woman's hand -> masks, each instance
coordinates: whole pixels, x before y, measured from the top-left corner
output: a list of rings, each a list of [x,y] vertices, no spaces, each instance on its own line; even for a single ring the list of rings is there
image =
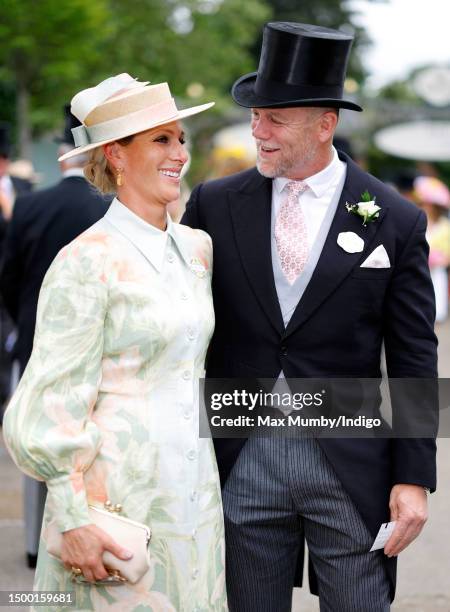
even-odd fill
[[[108,577],[108,573],[104,566],[102,558],[103,552],[107,550],[120,559],[125,560],[129,560],[133,556],[131,552],[121,547],[105,532],[95,525],[88,525],[67,531],[62,534],[63,540],[61,551],[61,558],[66,569],[70,571],[74,568],[80,568],[85,579],[90,582],[94,582],[98,580],[102,580]]]

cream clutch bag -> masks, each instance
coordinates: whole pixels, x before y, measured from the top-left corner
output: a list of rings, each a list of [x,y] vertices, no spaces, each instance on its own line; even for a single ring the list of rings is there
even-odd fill
[[[121,560],[108,551],[103,552],[103,563],[110,573],[110,578],[100,582],[129,582],[134,584],[146,573],[150,566],[150,560],[148,548],[151,536],[151,530],[144,524],[119,516],[113,512],[104,510],[94,506],[89,506],[89,515],[93,524],[102,529],[121,546],[133,552],[133,557],[129,560]],[[47,550],[49,554],[61,560],[62,534],[59,530],[54,520],[47,527]]]

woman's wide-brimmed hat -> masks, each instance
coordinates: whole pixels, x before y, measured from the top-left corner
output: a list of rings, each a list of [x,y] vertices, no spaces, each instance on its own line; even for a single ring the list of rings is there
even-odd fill
[[[344,81],[353,37],[337,30],[313,25],[290,22],[272,22],[266,24],[264,28],[261,54],[258,71],[244,75],[233,84],[231,95],[237,104],[248,108],[317,107],[333,107],[361,111],[361,107],[352,101],[343,99]]]
[[[197,114],[213,106],[213,102],[181,110],[178,110],[167,83],[151,85],[147,82],[139,82],[126,73],[104,80],[95,87],[83,90],[74,96],[71,102],[71,112],[82,124],[72,129],[75,146],[73,150],[61,156],[58,161],[83,153],[113,141]]]
[[[435,177],[429,176],[419,176],[414,181],[414,193],[419,203],[427,203],[436,205],[446,209],[450,208],[450,192],[446,185],[442,181]]]

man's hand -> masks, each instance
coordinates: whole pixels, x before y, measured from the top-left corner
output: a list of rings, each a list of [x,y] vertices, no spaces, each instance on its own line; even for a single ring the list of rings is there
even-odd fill
[[[427,510],[427,494],[423,487],[415,485],[403,484],[396,484],[391,490],[389,506],[390,508],[390,521],[397,521],[394,531],[384,547],[385,554],[389,557],[396,556],[403,550],[419,535],[428,517]]]

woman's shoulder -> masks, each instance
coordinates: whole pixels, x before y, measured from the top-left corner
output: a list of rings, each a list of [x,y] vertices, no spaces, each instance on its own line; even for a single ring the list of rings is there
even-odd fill
[[[107,225],[101,219],[79,235],[59,251],[54,260],[47,273],[44,283],[48,282],[54,277],[59,275],[64,276],[70,275],[80,278],[80,275],[87,280],[95,281],[100,279],[103,274],[105,263],[109,254],[113,248],[113,237],[109,231]]]
[[[200,244],[206,244],[212,247],[212,240],[209,234],[203,230],[199,229],[195,229],[188,226],[177,223],[174,223],[175,231],[184,239],[193,243]]]

